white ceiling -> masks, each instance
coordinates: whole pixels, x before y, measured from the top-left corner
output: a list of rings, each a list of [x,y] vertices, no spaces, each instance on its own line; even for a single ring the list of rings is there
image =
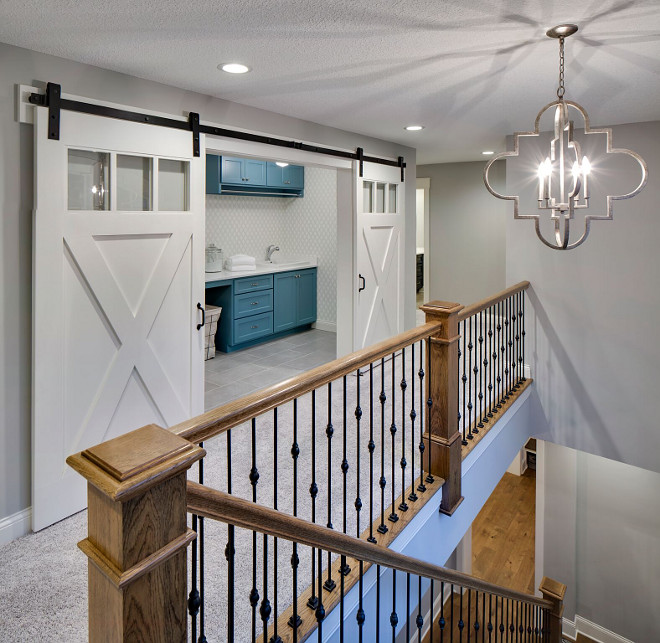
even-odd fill
[[[11,0],[0,4],[0,41],[328,125],[417,147],[419,163],[482,159],[482,149],[502,150],[507,132],[531,129],[537,111],[556,96],[558,44],[544,35],[548,28],[563,22],[576,22],[581,30],[567,41],[566,97],[584,105],[595,126],[660,119],[660,2],[656,0],[506,0],[494,3],[483,0],[239,0],[193,0],[185,3],[178,0]],[[241,61],[254,70],[242,77],[217,71],[218,62]],[[419,122],[427,127],[417,134],[403,131],[404,125]]]

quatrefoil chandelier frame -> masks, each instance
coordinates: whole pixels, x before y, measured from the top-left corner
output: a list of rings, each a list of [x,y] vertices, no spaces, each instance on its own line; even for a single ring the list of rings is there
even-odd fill
[[[638,154],[625,148],[612,148],[612,128],[591,128],[588,113],[578,103],[564,99],[564,39],[578,31],[578,26],[571,24],[563,24],[550,29],[545,35],[559,40],[559,84],[557,90],[557,99],[542,108],[536,118],[534,130],[529,132],[515,132],[513,139],[513,151],[500,153],[489,161],[484,170],[484,183],[489,192],[497,198],[513,201],[515,219],[534,219],[536,234],[545,245],[553,249],[566,250],[578,247],[588,238],[591,220],[613,220],[613,201],[633,198],[644,188],[648,179],[648,170],[645,160]],[[606,136],[606,154],[625,154],[635,159],[640,166],[642,175],[639,185],[629,193],[617,195],[607,195],[605,214],[585,213],[584,228],[580,237],[572,242],[570,225],[576,210],[588,210],[590,206],[589,199],[588,177],[591,171],[591,163],[582,153],[580,145],[574,135],[574,124],[569,115],[569,110],[575,110],[584,118],[584,134],[602,134]],[[554,225],[554,236],[548,241],[541,232],[541,214],[524,214],[520,212],[520,195],[505,195],[498,192],[491,186],[488,176],[493,163],[503,158],[519,156],[521,137],[538,137],[540,133],[540,119],[551,108],[555,108],[554,135],[550,147],[550,153],[538,168],[539,191],[537,210],[550,212],[550,218]]]

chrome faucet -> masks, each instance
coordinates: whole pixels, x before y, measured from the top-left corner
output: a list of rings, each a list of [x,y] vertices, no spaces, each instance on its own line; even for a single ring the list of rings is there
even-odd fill
[[[271,262],[272,262],[272,255],[275,251],[279,251],[281,249],[277,246],[273,245],[269,245],[267,249],[266,256],[266,261]]]

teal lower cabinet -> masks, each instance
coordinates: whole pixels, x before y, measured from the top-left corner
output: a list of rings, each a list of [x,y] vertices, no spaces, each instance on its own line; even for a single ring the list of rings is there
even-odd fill
[[[316,321],[317,307],[317,268],[307,269],[211,282],[206,285],[206,303],[223,307],[216,336],[216,347],[223,352],[231,352],[307,328]]]

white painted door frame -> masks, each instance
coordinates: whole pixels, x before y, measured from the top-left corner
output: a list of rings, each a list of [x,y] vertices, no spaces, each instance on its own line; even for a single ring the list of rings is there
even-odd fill
[[[424,291],[424,303],[430,301],[431,284],[430,283],[430,265],[431,261],[430,242],[430,188],[431,178],[416,178],[416,189],[424,189],[424,265],[423,269]]]

